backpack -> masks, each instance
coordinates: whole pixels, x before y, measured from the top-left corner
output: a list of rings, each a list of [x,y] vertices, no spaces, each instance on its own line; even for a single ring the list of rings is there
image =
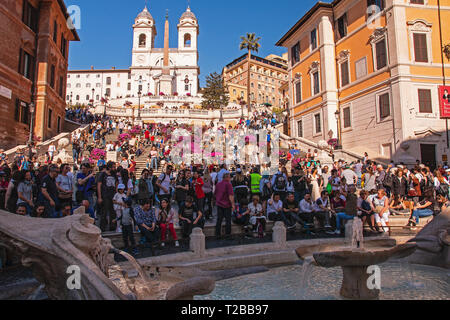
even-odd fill
[[[270,198],[270,197],[272,193],[271,189],[267,186],[267,183],[264,183],[262,193],[262,197],[265,198]]]
[[[383,181],[383,186],[387,188],[392,188],[393,186],[393,175],[390,173],[386,173],[386,174]]]
[[[13,185],[15,185],[14,186],[11,193],[7,203],[6,206],[6,208],[9,212],[14,213],[16,212],[18,196],[18,194],[17,190],[18,184],[16,180]]]
[[[286,180],[283,174],[281,173],[276,176],[275,185],[277,189],[278,190],[282,190],[286,188],[287,184]]]

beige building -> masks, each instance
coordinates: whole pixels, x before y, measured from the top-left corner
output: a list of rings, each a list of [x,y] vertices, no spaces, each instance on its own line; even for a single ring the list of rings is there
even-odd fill
[[[250,69],[250,96],[251,104],[256,107],[268,103],[275,107],[281,107],[283,103],[279,89],[288,78],[287,67],[287,53],[282,57],[273,54],[263,58],[251,54]],[[248,80],[249,76],[248,71],[249,62],[247,53],[232,62],[225,67],[222,74],[225,83],[228,87],[230,96],[230,103],[238,103],[238,97],[243,97],[246,101],[248,86]]]

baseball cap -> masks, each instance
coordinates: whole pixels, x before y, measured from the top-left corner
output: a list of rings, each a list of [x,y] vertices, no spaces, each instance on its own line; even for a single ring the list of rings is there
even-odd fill
[[[239,173],[243,172],[242,171],[242,169],[241,168],[237,168],[236,172]]]
[[[119,184],[118,186],[118,190],[119,189],[125,190],[125,185],[123,184]]]

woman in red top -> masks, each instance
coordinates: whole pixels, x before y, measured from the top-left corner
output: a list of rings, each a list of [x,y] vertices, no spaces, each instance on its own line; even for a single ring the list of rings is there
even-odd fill
[[[136,164],[135,157],[133,156],[131,156],[130,166],[128,170],[130,174],[133,173],[135,173],[136,169]]]
[[[204,182],[197,171],[196,170],[193,174],[192,183],[195,193],[196,204],[199,211],[204,212],[204,206],[205,194],[202,187],[203,187],[204,183]]]

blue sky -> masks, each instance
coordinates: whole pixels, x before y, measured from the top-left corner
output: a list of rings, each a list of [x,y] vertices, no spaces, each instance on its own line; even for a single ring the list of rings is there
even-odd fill
[[[200,30],[199,39],[199,47],[200,85],[204,85],[206,75],[212,72],[220,72],[224,66],[245,52],[239,50],[240,36],[248,32],[254,32],[261,37],[259,56],[266,56],[272,53],[281,54],[287,50],[275,46],[276,42],[315,4],[317,0],[278,0],[274,1],[262,0],[190,0],[190,6],[199,21]],[[117,68],[129,68],[131,64],[132,34],[132,26],[137,15],[145,6],[146,0],[65,0],[67,6],[76,5],[81,8],[81,27],[78,31],[81,41],[70,43],[69,70],[88,69],[92,65],[97,69],[116,67]],[[178,39],[177,26],[178,20],[187,7],[188,0],[148,0],[148,8],[155,21],[157,30],[156,47],[163,47],[165,9],[169,9],[170,33],[170,47],[176,48]]]

